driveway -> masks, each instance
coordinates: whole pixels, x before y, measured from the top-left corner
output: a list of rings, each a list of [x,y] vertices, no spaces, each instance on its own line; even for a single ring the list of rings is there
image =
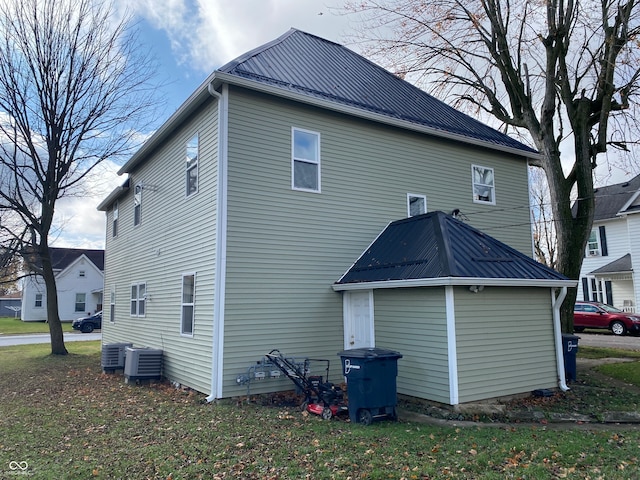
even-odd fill
[[[9,346],[29,344],[50,343],[50,334],[26,334],[24,335],[0,335],[0,347]],[[102,336],[100,331],[87,334],[72,332],[64,332],[64,338],[65,342],[76,341],[84,341],[101,340]]]
[[[633,336],[629,335],[621,336],[617,336],[608,331],[604,332],[592,333],[581,332],[576,334],[579,338],[579,346],[605,347],[632,350],[640,350],[640,336]]]

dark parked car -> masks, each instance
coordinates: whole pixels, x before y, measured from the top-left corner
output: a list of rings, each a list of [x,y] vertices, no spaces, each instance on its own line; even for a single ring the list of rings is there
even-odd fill
[[[95,329],[101,329],[102,317],[102,310],[92,315],[85,317],[79,318],[73,321],[72,325],[72,329],[79,330],[84,333],[91,333]]]
[[[597,302],[586,302],[578,301],[574,307],[574,331],[580,332],[587,328],[591,328],[610,329],[614,335],[623,335],[629,332],[636,333],[640,332],[640,316],[636,314],[627,313],[609,305]]]

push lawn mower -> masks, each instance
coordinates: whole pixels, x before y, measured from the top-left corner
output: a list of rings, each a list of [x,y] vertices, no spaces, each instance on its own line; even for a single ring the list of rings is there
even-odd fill
[[[324,380],[322,376],[314,375],[308,375],[311,362],[321,362],[326,364],[326,377],[328,381],[329,369],[329,360],[315,359],[306,359],[301,365],[286,357],[278,350],[274,349],[266,355],[266,358],[294,383],[299,390],[306,396],[301,408],[304,410],[321,416],[327,420],[340,413],[347,412],[347,406],[343,404],[343,393],[341,388],[329,382]]]

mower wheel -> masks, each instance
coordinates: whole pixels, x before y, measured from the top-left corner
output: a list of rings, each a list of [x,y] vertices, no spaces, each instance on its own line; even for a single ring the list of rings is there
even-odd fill
[[[309,402],[305,401],[299,407],[301,412],[303,412],[307,411],[308,407],[308,403]]]
[[[371,412],[367,409],[360,409],[358,412],[358,423],[360,423],[365,426],[367,426],[371,424],[373,419]]]
[[[329,420],[333,417],[333,413],[331,409],[329,407],[325,407],[322,412],[322,418],[325,420]]]

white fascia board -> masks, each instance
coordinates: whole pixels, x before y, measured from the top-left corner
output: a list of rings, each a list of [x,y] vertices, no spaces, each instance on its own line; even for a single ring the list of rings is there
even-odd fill
[[[640,195],[640,190],[639,190],[634,193],[617,214],[618,216],[622,216],[631,213],[638,213],[636,212],[627,212],[626,210],[631,207],[638,198]]]
[[[562,287],[573,287],[577,286],[577,280],[554,280],[532,279],[513,279],[503,278],[440,277],[434,278],[403,280],[396,280],[372,282],[366,282],[343,284],[333,284],[331,288],[335,291],[345,291],[375,289],[418,287],[457,286],[472,286],[470,285],[508,287],[512,286],[519,287],[543,287],[547,288]]]
[[[119,199],[125,192],[129,190],[129,188],[124,186],[124,184],[117,187],[95,208],[99,211],[107,211],[115,201]]]
[[[141,147],[118,171],[117,174],[130,173],[137,165],[143,161],[147,155],[151,152],[175,131],[175,129],[189,118],[197,108],[207,100],[213,98],[208,91],[208,85],[215,79],[216,71],[201,84],[169,118],[168,120],[161,125]]]
[[[538,161],[542,159],[542,155],[506,146],[503,146],[477,139],[436,129],[404,120],[397,119],[336,102],[285,90],[280,88],[221,72],[215,72],[215,80],[234,85],[293,100],[298,102],[310,104],[318,107],[373,121],[446,139],[499,151]]]

